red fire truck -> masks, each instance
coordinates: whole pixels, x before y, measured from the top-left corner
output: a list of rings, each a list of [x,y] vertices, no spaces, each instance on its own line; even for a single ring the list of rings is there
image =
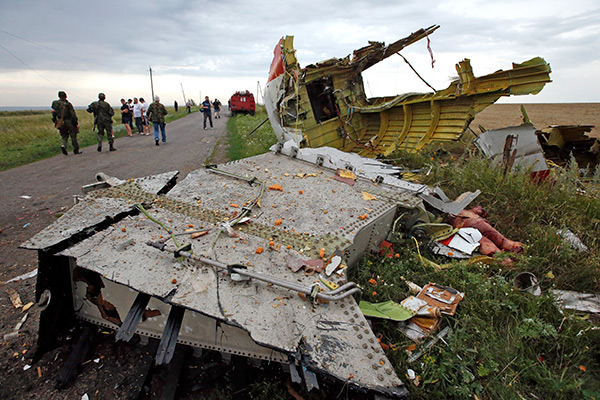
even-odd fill
[[[233,116],[239,113],[254,115],[255,111],[255,102],[253,94],[247,90],[245,91],[238,91],[233,94],[230,99],[230,109]]]

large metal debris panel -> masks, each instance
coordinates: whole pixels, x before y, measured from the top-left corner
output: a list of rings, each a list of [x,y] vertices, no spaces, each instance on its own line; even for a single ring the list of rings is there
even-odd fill
[[[240,177],[227,176],[208,169],[195,170],[163,196],[147,192],[133,181],[93,192],[93,205],[113,202],[129,204],[144,203],[150,214],[179,235],[189,229],[210,231],[205,235],[193,240],[187,234],[176,236],[180,242],[191,243],[193,252],[227,264],[242,264],[250,270],[309,287],[319,279],[318,274],[308,275],[301,270],[295,273],[288,267],[289,260],[306,259],[328,258],[337,250],[344,251],[343,264],[352,265],[367,248],[378,245],[390,229],[396,213],[396,204],[391,194],[402,190],[359,178],[351,185],[334,179],[335,171],[281,155],[270,153],[221,165],[217,168]],[[405,390],[353,298],[314,305],[293,291],[256,280],[235,282],[224,272],[191,260],[179,262],[171,254],[146,245],[147,241],[165,240],[169,234],[142,214],[130,214],[60,253],[73,257],[78,268],[99,273],[102,279],[133,290],[120,296],[109,292],[114,285],[104,284],[103,293],[119,315],[118,319],[107,324],[123,320],[137,292],[149,293],[162,303],[185,307],[188,320],[190,313],[209,317],[246,331],[254,342],[266,349],[261,352],[250,350],[262,359],[270,350],[297,355],[308,368],[366,388],[389,394],[404,394]],[[252,208],[249,222],[233,226],[229,233],[219,227],[229,222],[260,193],[260,183],[251,185],[243,177],[264,181],[266,187],[259,206]],[[83,280],[75,284],[76,305],[82,318],[97,321],[104,316],[84,299],[87,283]],[[209,348],[215,337],[195,337],[194,330],[201,336],[203,330],[190,328],[198,324],[183,322],[189,328],[180,338],[180,342]],[[161,331],[167,311],[164,305],[161,315],[141,322],[138,332],[151,335]],[[325,278],[341,285],[347,282],[347,268]],[[71,219],[89,210],[76,207],[67,213]],[[363,195],[389,191],[390,197]],[[57,235],[57,229],[51,225],[47,231]]]
[[[49,248],[69,239],[76,234],[93,229],[100,224],[121,214],[130,212],[135,204],[131,199],[123,198],[113,198],[104,196],[107,190],[100,190],[85,197],[54,223],[21,245],[22,248],[39,250]],[[158,194],[176,179],[179,171],[173,171],[135,179],[133,179],[128,184],[134,185],[142,192],[150,194]]]

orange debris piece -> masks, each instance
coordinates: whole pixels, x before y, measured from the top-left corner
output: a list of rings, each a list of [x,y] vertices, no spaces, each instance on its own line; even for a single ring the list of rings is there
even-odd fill
[[[270,186],[269,185],[268,189],[273,190],[277,190],[282,191],[283,189],[281,185],[277,184],[274,184]]]

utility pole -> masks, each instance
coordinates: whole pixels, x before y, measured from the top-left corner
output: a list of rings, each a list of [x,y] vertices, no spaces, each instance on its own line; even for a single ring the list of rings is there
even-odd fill
[[[259,100],[258,97],[259,94],[260,96],[264,103],[264,99],[260,83],[260,81],[257,81],[257,99],[256,97],[257,103],[262,104]]]
[[[152,101],[154,101],[154,91],[153,86],[152,69],[150,65],[149,67],[150,77],[151,89],[152,97]]]
[[[187,102],[184,91],[182,83],[180,83],[183,96],[184,102],[183,104],[187,104]]]

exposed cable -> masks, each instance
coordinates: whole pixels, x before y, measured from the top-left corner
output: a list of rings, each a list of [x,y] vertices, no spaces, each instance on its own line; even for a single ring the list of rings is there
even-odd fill
[[[398,52],[397,53],[408,65],[419,78],[429,87],[436,93],[437,93],[437,90],[430,85],[427,81],[425,81],[415,69],[405,57]]]
[[[102,65],[109,68],[113,67],[98,62],[90,60],[77,56],[63,52],[42,44],[37,43],[33,41],[19,36],[1,29],[0,28],[0,32],[26,42],[33,45],[49,50],[58,54],[76,59],[95,65]]]
[[[37,74],[45,80],[52,84],[53,85],[57,88],[60,89],[59,85],[47,78],[39,72],[30,66],[13,53],[1,44],[0,43],[0,47],[3,49],[21,63],[29,69]]]

